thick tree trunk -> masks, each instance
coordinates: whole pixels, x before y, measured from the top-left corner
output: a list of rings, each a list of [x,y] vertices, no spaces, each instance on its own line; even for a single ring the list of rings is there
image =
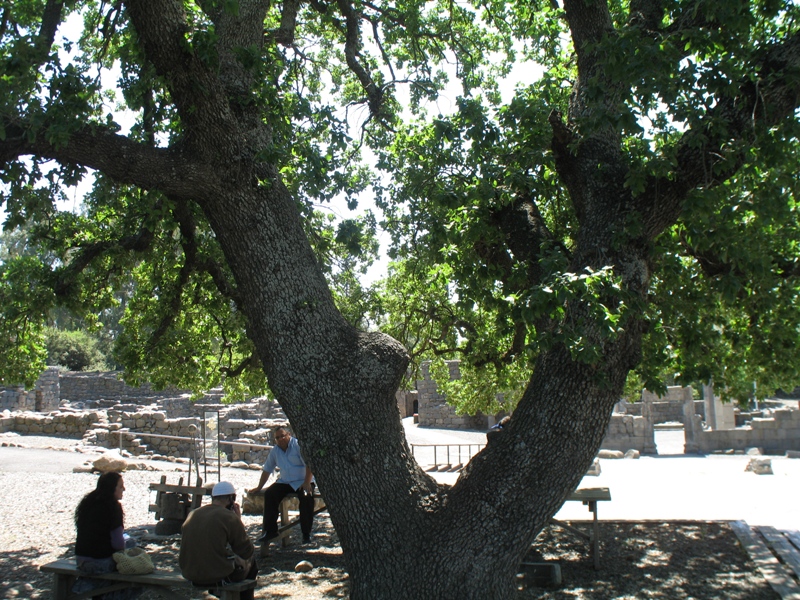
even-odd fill
[[[203,182],[178,189],[171,173],[156,187],[198,202],[206,214],[235,277],[249,331],[271,385],[303,445],[305,458],[316,475],[347,560],[353,599],[504,599],[513,596],[516,568],[533,539],[579,482],[598,449],[627,372],[637,359],[640,331],[635,315],[615,342],[597,340],[603,355],[594,366],[576,362],[560,345],[542,354],[509,428],[492,436],[485,450],[471,461],[453,488],[437,485],[414,461],[404,437],[394,395],[409,360],[403,347],[385,335],[354,331],[339,314],[305,235],[295,201],[284,187],[275,167],[254,158],[271,146],[271,131],[257,102],[238,102],[241,93],[258,87],[251,72],[240,68],[232,48],[264,44],[262,25],[268,3],[257,0],[245,3],[246,18],[222,11],[219,16],[221,76],[183,48],[184,22],[181,4],[171,0],[130,0],[126,3],[147,55],[168,83],[186,131],[178,154]],[[611,135],[583,142],[578,155],[567,151],[558,155],[582,224],[572,272],[614,264],[630,288],[646,290],[648,273],[640,245],[614,243],[615,232],[622,231],[629,216],[618,139]],[[575,301],[565,317],[591,332],[591,322],[582,323],[584,306]],[[588,17],[587,33],[606,31],[610,20]]]
[[[394,395],[408,361],[405,352],[391,337],[354,331],[339,315],[302,232],[291,198],[277,186],[268,194],[239,189],[237,194],[218,194],[206,203],[207,212],[236,277],[248,317],[251,336],[264,363],[271,385],[303,444],[306,457],[316,475],[347,559],[353,598],[509,598],[514,592],[515,570],[531,541],[579,482],[598,449],[627,370],[623,360],[606,364],[606,387],[600,389],[597,369],[573,362],[565,351],[553,350],[539,358],[535,374],[509,428],[492,435],[485,451],[472,460],[453,489],[438,485],[415,464],[404,437]],[[624,340],[608,352],[618,355]]]

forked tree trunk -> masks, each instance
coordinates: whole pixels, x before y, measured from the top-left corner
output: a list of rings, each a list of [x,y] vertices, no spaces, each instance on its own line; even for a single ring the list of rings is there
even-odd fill
[[[601,390],[596,369],[573,361],[558,348],[542,355],[510,427],[490,437],[486,449],[471,460],[454,487],[440,486],[416,465],[405,439],[394,395],[408,361],[398,342],[380,334],[355,332],[338,314],[306,243],[298,243],[299,219],[289,208],[282,212],[279,206],[292,200],[275,189],[266,200],[242,193],[208,204],[208,213],[236,277],[249,319],[250,333],[265,364],[270,383],[303,445],[305,457],[314,471],[345,554],[353,599],[451,598],[461,600],[512,597],[516,570],[531,541],[578,483],[596,455],[627,370],[626,361],[608,362],[604,374],[606,385]],[[631,341],[624,338],[609,353],[620,354]],[[236,216],[224,209],[237,202]]]

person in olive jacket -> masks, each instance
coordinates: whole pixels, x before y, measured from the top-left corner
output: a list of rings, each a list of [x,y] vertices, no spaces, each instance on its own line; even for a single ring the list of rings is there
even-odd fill
[[[216,484],[212,490],[212,502],[208,505],[202,506],[190,512],[182,527],[182,536],[179,557],[179,565],[183,576],[197,586],[211,588],[248,579],[255,579],[258,571],[255,559],[255,547],[248,536],[241,519],[241,509],[236,500],[236,490],[230,482],[223,481]],[[242,600],[253,600],[254,590],[250,589],[241,593]]]

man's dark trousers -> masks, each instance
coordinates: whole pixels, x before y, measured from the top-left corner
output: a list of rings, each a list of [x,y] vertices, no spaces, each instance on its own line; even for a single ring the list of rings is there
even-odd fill
[[[296,492],[299,500],[300,526],[304,540],[310,536],[313,523],[314,503],[313,494],[306,494],[302,489],[294,490],[289,484],[277,482],[264,489],[264,505],[263,528],[267,540],[278,536],[278,526],[277,522],[280,504],[287,494]]]

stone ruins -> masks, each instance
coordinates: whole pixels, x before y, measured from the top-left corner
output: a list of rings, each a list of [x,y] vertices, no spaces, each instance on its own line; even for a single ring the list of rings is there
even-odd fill
[[[221,462],[263,463],[270,444],[272,428],[288,422],[278,402],[267,398],[256,398],[244,403],[223,404],[221,392],[212,390],[198,401],[192,401],[188,393],[176,389],[157,391],[146,385],[136,388],[125,385],[115,372],[70,372],[51,367],[44,372],[33,389],[0,388],[0,432],[60,435],[84,439],[87,444],[124,450],[136,456],[191,457],[201,439],[204,415],[208,411],[218,414]],[[782,409],[743,413],[729,404],[723,404],[709,386],[704,386],[702,400],[694,399],[692,387],[670,387],[663,398],[644,390],[641,402],[617,404],[602,446],[604,450],[656,454],[655,432],[659,427],[682,428],[685,436],[684,453],[741,452],[757,447],[764,454],[797,456],[800,451],[800,410]],[[416,382],[416,390],[396,394],[401,417],[413,416],[422,427],[486,430],[504,415],[458,415],[437,391],[436,384],[423,366],[423,378]],[[458,377],[458,361],[449,362],[451,377]]]
[[[656,454],[655,431],[661,426],[684,430],[685,442],[684,453],[743,452],[750,448],[759,448],[763,454],[783,455],[788,452],[794,456],[800,449],[800,410],[783,409],[758,411],[753,413],[741,412],[732,405],[723,403],[710,386],[703,386],[703,398],[695,401],[692,388],[675,386],[668,388],[664,398],[644,389],[641,402],[631,403],[621,401],[617,404],[602,445],[602,449],[626,452],[633,450],[643,454]],[[408,393],[400,402],[401,416],[407,416],[416,412],[420,426],[459,429],[489,429],[502,415],[457,415],[455,411],[437,391],[436,385],[423,364],[423,379],[416,381],[416,391]],[[458,378],[458,361],[448,362],[451,378]],[[417,411],[410,412],[415,402]]]

